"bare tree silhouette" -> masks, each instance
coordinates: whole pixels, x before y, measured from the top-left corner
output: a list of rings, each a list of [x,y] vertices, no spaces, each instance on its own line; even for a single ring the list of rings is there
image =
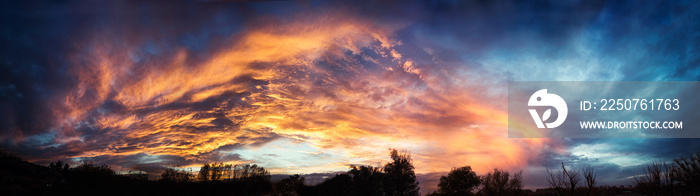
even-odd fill
[[[676,166],[674,174],[675,174],[675,178],[685,186],[688,187],[690,192],[700,192],[700,151],[688,157],[681,158],[673,160]]]
[[[664,194],[673,195],[673,188],[677,174],[679,173],[679,168],[671,164],[667,164],[666,162],[653,162],[647,165],[644,169],[644,174],[640,176],[635,176],[633,181],[638,191],[647,194],[656,196]]]
[[[589,196],[591,195],[594,188],[596,184],[597,170],[589,165],[586,165],[582,170],[584,178],[585,178],[587,190],[586,195]]]
[[[572,169],[568,171],[562,161],[561,166],[562,170],[553,172],[548,169],[546,170],[548,174],[547,180],[550,185],[550,187],[555,189],[558,195],[564,196],[568,189],[568,195],[572,195],[571,196],[575,195],[576,188],[581,179],[580,174]]]

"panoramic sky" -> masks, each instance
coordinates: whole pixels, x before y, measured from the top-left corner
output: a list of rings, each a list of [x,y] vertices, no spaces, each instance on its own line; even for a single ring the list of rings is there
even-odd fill
[[[525,188],[546,187],[545,168],[556,168],[562,161],[575,168],[588,164],[598,168],[600,184],[627,185],[646,163],[671,160],[700,150],[700,139],[644,139],[508,138],[507,81],[697,81],[700,75],[700,3],[693,1],[651,2],[623,1],[546,1],[524,2],[498,1],[397,1],[195,1],[167,2],[107,1],[1,2],[0,12],[0,148],[42,165],[59,159],[76,164],[86,160],[107,164],[116,170],[141,170],[157,174],[166,167],[197,168],[205,162],[256,163],[278,174],[347,172],[349,165],[367,164],[377,166],[387,162],[390,147],[411,152],[423,191],[435,189],[436,179],[452,168],[470,164],[480,176],[495,168],[524,172]]]

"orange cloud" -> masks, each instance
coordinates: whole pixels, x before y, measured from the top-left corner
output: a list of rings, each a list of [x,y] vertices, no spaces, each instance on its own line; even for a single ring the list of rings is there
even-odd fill
[[[209,153],[223,151],[235,153],[229,146],[255,148],[278,137],[292,138],[318,148],[340,153],[344,158],[332,161],[331,165],[374,164],[385,160],[387,148],[402,148],[414,153],[418,173],[447,171],[452,167],[471,165],[478,171],[484,172],[494,167],[509,169],[523,167],[536,158],[542,149],[551,144],[545,139],[507,139],[507,114],[501,104],[506,103],[505,94],[488,95],[484,93],[493,84],[470,81],[455,73],[480,71],[458,66],[438,66],[423,64],[397,48],[400,42],[391,35],[396,29],[384,29],[372,22],[345,16],[330,17],[299,17],[295,22],[264,25],[254,28],[231,40],[228,45],[203,60],[192,58],[190,52],[180,49],[170,55],[145,61],[136,61],[129,57],[136,45],[96,44],[99,49],[90,55],[78,53],[75,61],[86,61],[89,66],[79,66],[72,70],[79,83],[64,99],[65,106],[55,112],[61,117],[59,140],[64,143],[83,142],[76,157],[125,156],[141,154],[177,156],[196,161],[205,161]],[[87,133],[85,126],[94,131]]]

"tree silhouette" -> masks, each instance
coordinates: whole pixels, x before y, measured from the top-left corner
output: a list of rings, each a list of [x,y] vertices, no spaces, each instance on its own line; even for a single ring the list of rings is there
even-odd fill
[[[471,168],[470,166],[462,166],[464,167],[454,168],[449,172],[447,176],[442,176],[439,181],[437,193],[432,194],[434,195],[458,196],[467,195],[474,195],[473,191],[481,184],[481,179],[477,175]]]
[[[33,164],[25,161],[17,155],[0,150],[0,195],[48,195],[52,193],[47,188],[60,182],[61,174],[57,171],[51,169],[47,167]]]
[[[62,172],[67,171],[69,169],[69,165],[65,163],[60,160],[56,161],[58,162],[54,162],[49,164],[49,168],[57,171]]]
[[[200,169],[198,176],[199,181],[206,182],[210,180],[210,167],[209,163],[205,163]]]
[[[281,180],[273,185],[273,189],[272,194],[274,196],[294,196],[299,195],[299,191],[301,187],[303,187],[305,179],[299,175],[298,174],[293,176],[289,176],[289,178]]]
[[[367,196],[376,195],[383,195],[384,190],[383,186],[385,175],[380,168],[376,167],[368,166],[351,166],[351,170],[346,173],[352,176],[352,181],[351,190],[349,191],[350,195],[369,195]]]
[[[482,187],[481,193],[490,196],[506,196],[504,195],[513,196],[520,195],[522,192],[523,183],[522,185],[522,171],[512,174],[504,170],[500,170],[496,168],[493,171],[482,177],[483,189]]]
[[[587,194],[585,195],[589,196],[592,195],[592,192],[596,184],[597,170],[593,168],[589,165],[586,165],[582,170],[584,178],[585,178],[587,190]]]
[[[166,168],[164,172],[161,174],[162,178],[161,180],[163,181],[170,182],[179,182],[181,183],[186,182],[190,182],[194,176],[188,172],[184,171],[180,171],[173,168]]]
[[[673,191],[673,186],[675,182],[676,176],[679,170],[674,165],[668,164],[665,162],[653,162],[647,165],[644,170],[644,174],[640,176],[635,176],[633,181],[638,191],[651,195],[660,195],[663,193],[671,194]]]
[[[76,167],[70,169],[69,176],[75,179],[83,180],[87,181],[102,180],[108,178],[116,174],[107,164],[98,165],[92,162],[83,162],[82,164]]]
[[[233,166],[233,174],[232,179],[239,180],[266,180],[270,178],[270,173],[263,167],[261,167],[255,164],[251,165],[250,164],[247,164],[243,165],[237,165]]]
[[[700,152],[694,154],[689,157],[687,157],[676,159],[674,161],[676,168],[674,177],[681,183],[690,189],[689,192],[700,192]]]
[[[178,195],[229,195],[233,193],[240,195],[369,195],[418,195],[418,187],[410,155],[392,149],[390,155],[393,160],[382,167],[364,166],[351,166],[349,171],[342,173],[315,186],[304,185],[304,178],[297,174],[272,185],[268,171],[256,165],[234,165],[219,163],[207,163],[203,165],[195,182],[194,174],[173,168],[168,168],[161,174],[163,178],[157,182],[133,178],[123,174],[116,174],[109,166],[86,162],[74,167],[60,161],[43,166],[24,161],[15,155],[0,151],[0,194],[5,195]],[[469,166],[454,168],[445,176],[441,176],[437,191],[429,195],[474,195],[474,189],[482,185],[476,195],[624,195],[635,194],[635,190],[648,195],[698,195],[698,177],[700,173],[700,153],[690,157],[677,159],[672,163],[651,163],[644,168],[644,174],[637,176],[634,180],[636,187],[612,186],[596,186],[597,171],[592,166],[585,166],[578,172],[566,167],[563,162],[560,170],[548,171],[547,180],[553,188],[534,191],[522,190],[521,172],[515,173],[497,169],[479,178]],[[217,183],[200,183],[213,181]]]
[[[558,195],[563,196],[568,189],[568,195],[574,195],[577,186],[580,180],[580,174],[574,170],[567,170],[563,162],[562,161],[561,166],[562,170],[553,172],[548,169],[546,170],[548,174],[547,180],[550,185],[550,187],[555,189]]]
[[[236,165],[220,163],[205,163],[200,169],[198,177],[198,180],[203,182],[210,181],[236,180],[241,181],[267,181],[270,177],[270,173],[266,169],[255,164]]]
[[[388,163],[384,167],[384,171],[386,175],[385,182],[385,186],[384,190],[387,195],[419,195],[419,189],[414,170],[414,167],[412,163],[411,155],[407,153],[400,153],[395,149],[391,149],[390,156],[393,161]]]
[[[231,164],[217,163],[212,163],[209,168],[210,172],[210,180],[213,181],[218,181],[222,180],[230,175],[232,167],[232,165]]]

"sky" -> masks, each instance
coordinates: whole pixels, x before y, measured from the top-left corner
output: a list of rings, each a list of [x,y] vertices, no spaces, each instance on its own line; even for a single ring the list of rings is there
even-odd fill
[[[455,167],[470,165],[480,176],[495,168],[523,172],[526,188],[546,187],[545,168],[555,168],[562,162],[575,168],[590,164],[599,170],[598,179],[601,184],[626,185],[651,161],[666,161],[700,151],[700,139],[590,138],[508,138],[507,81],[696,81],[700,75],[700,3],[692,1],[532,1],[387,1],[178,1],[174,2],[98,1],[0,2],[0,148],[42,165],[61,159],[76,164],[86,160],[107,164],[117,170],[140,170],[158,174],[166,167],[197,168],[205,162],[247,163],[260,165],[278,174],[347,172],[348,166],[361,164],[379,166],[389,161],[389,148],[411,152],[423,192],[435,189],[439,177]]]

